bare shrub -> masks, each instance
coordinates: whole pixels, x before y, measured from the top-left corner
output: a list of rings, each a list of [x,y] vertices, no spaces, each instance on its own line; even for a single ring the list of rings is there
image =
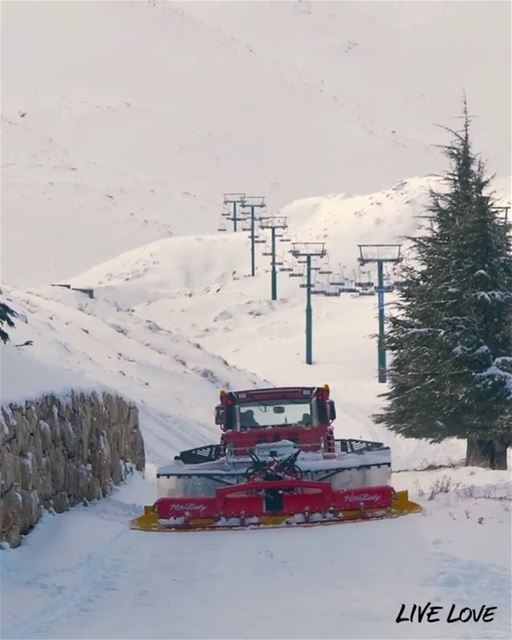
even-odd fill
[[[459,483],[453,485],[451,476],[444,475],[443,477],[434,481],[429,490],[429,494],[427,499],[430,501],[434,499],[438,495],[442,493],[447,494],[451,491],[457,489]]]
[[[425,492],[421,486],[419,481],[416,478],[414,481],[414,485],[416,489],[416,492],[419,497],[423,497],[425,496]]]

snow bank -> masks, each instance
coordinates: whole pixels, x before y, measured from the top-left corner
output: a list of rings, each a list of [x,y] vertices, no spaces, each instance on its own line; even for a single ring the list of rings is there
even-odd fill
[[[5,345],[0,345],[0,399],[2,404],[13,403],[20,403],[49,393],[59,396],[69,396],[72,390],[81,391],[104,390],[106,387],[84,376],[70,370],[49,364],[34,357],[30,351],[30,347],[16,347],[9,343]]]

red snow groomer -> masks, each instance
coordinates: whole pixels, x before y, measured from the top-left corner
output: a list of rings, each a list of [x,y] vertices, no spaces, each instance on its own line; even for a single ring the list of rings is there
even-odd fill
[[[329,396],[329,386],[318,387],[288,387],[220,392],[220,402],[215,411],[215,420],[222,430],[220,444],[204,446],[181,452],[172,464],[159,468],[157,474],[160,496],[153,505],[145,507],[144,514],[131,522],[132,528],[144,530],[185,530],[330,523],[390,517],[421,510],[420,506],[409,501],[407,491],[395,492],[389,484],[391,469],[390,449],[381,443],[350,439],[335,439],[332,424],[336,416],[334,402]]]

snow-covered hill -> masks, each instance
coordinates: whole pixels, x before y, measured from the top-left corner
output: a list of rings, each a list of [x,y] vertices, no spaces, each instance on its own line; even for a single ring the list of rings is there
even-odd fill
[[[346,294],[338,298],[314,297],[314,367],[304,365],[304,290],[298,287],[300,279],[278,275],[279,301],[270,302],[269,260],[258,244],[257,277],[249,278],[250,250],[247,233],[227,234],[175,237],[144,245],[97,266],[70,281],[75,286],[94,288],[94,301],[77,292],[46,286],[27,293],[7,288],[8,297],[29,319],[28,324],[18,323],[13,339],[17,343],[33,339],[34,345],[26,348],[41,360],[63,366],[116,389],[140,404],[143,412],[142,429],[148,443],[148,460],[161,464],[181,448],[218,440],[218,434],[211,421],[219,387],[239,387],[261,382],[261,376],[273,384],[331,384],[338,406],[337,434],[385,441],[393,446],[394,468],[406,469],[457,462],[464,456],[464,443],[452,441],[437,445],[403,439],[374,424],[371,416],[380,409],[383,387],[376,382],[376,300]],[[348,275],[357,269],[357,242],[400,242],[417,231],[432,178],[412,178],[378,193],[362,196],[339,195],[295,201],[282,208],[290,223],[289,233],[292,239],[325,241],[333,270],[344,264]],[[294,263],[286,243],[279,250],[286,262]]]
[[[374,425],[370,417],[379,407],[377,396],[381,390],[375,381],[375,345],[370,336],[376,331],[375,300],[358,298],[315,298],[315,367],[303,365],[304,290],[284,273],[279,276],[280,299],[274,304],[269,301],[268,258],[257,253],[258,277],[247,277],[250,254],[247,233],[199,236],[173,237],[143,246],[97,266],[73,280],[73,285],[94,288],[94,301],[76,291],[46,286],[29,293],[6,287],[7,300],[28,319],[27,325],[19,321],[11,339],[16,345],[32,339],[34,345],[23,348],[42,361],[65,367],[118,390],[139,404],[150,463],[164,463],[181,448],[218,440],[218,434],[212,424],[212,412],[220,387],[243,387],[262,380],[241,371],[256,371],[273,384],[331,384],[339,405],[338,434],[390,442],[393,446],[395,468],[408,468],[456,461],[464,454],[458,442],[432,447],[425,443],[407,442]],[[326,240],[333,261],[356,267],[357,241],[396,241],[415,230],[425,198],[428,179],[411,179],[381,193],[354,197],[344,195],[295,201],[282,210],[289,217],[291,238]]]
[[[221,357],[211,355],[200,346],[148,319],[137,318],[116,306],[90,300],[85,295],[64,289],[44,288],[36,295],[5,287],[4,298],[20,315],[15,330],[10,331],[11,343],[2,347],[1,367],[2,371],[1,397],[3,401],[13,401],[27,397],[29,390],[36,394],[42,391],[61,390],[68,375],[68,385],[109,387],[137,403],[141,414],[141,422],[149,462],[161,464],[166,462],[179,450],[218,439],[217,430],[213,423],[213,407],[217,401],[219,388],[249,387],[262,382],[258,377],[232,367]],[[27,388],[30,380],[45,370],[49,366],[55,374]],[[28,341],[33,345],[15,347]]]
[[[429,186],[439,186],[439,181],[434,177],[408,179],[380,192],[364,195],[337,194],[293,201],[282,208],[278,215],[286,216],[289,228],[287,233],[293,241],[325,241],[333,269],[338,267],[338,263],[343,263],[352,270],[357,265],[358,243],[385,242],[403,242],[406,237],[414,234],[419,226],[418,216],[425,213]],[[169,238],[138,248],[92,268],[70,281],[79,286],[117,286],[123,289],[152,289],[164,291],[183,288],[198,289],[210,284],[227,282],[235,270],[239,276],[249,272],[250,260],[248,234],[241,232],[198,236]],[[289,254],[290,245],[282,244],[277,253],[288,263],[293,262]],[[260,256],[267,249],[258,247],[258,265],[268,265],[269,260]],[[269,232],[259,232],[264,239]]]
[[[462,90],[466,90],[472,114],[475,145],[490,161],[493,172],[510,175],[510,157],[503,141],[510,138],[509,3],[322,3],[318,2],[186,3],[157,2],[9,3],[2,4],[2,243],[2,280],[14,285],[33,285],[68,277],[124,251],[166,236],[213,232],[219,217],[222,191],[241,191],[266,195],[272,211],[293,199],[328,193],[377,191],[409,175],[424,175],[443,167],[435,144],[444,140],[435,123],[457,126]]]

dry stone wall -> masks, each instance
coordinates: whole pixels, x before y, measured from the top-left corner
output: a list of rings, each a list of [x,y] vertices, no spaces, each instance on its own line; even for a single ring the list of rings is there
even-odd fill
[[[47,395],[23,403],[2,405],[0,420],[0,541],[5,541],[12,546],[19,546],[21,535],[31,530],[41,516],[44,508],[60,513],[75,505],[104,497],[134,469],[143,470],[145,461],[144,445],[139,426],[138,411],[135,405],[118,396],[107,393],[74,392],[67,396]]]

